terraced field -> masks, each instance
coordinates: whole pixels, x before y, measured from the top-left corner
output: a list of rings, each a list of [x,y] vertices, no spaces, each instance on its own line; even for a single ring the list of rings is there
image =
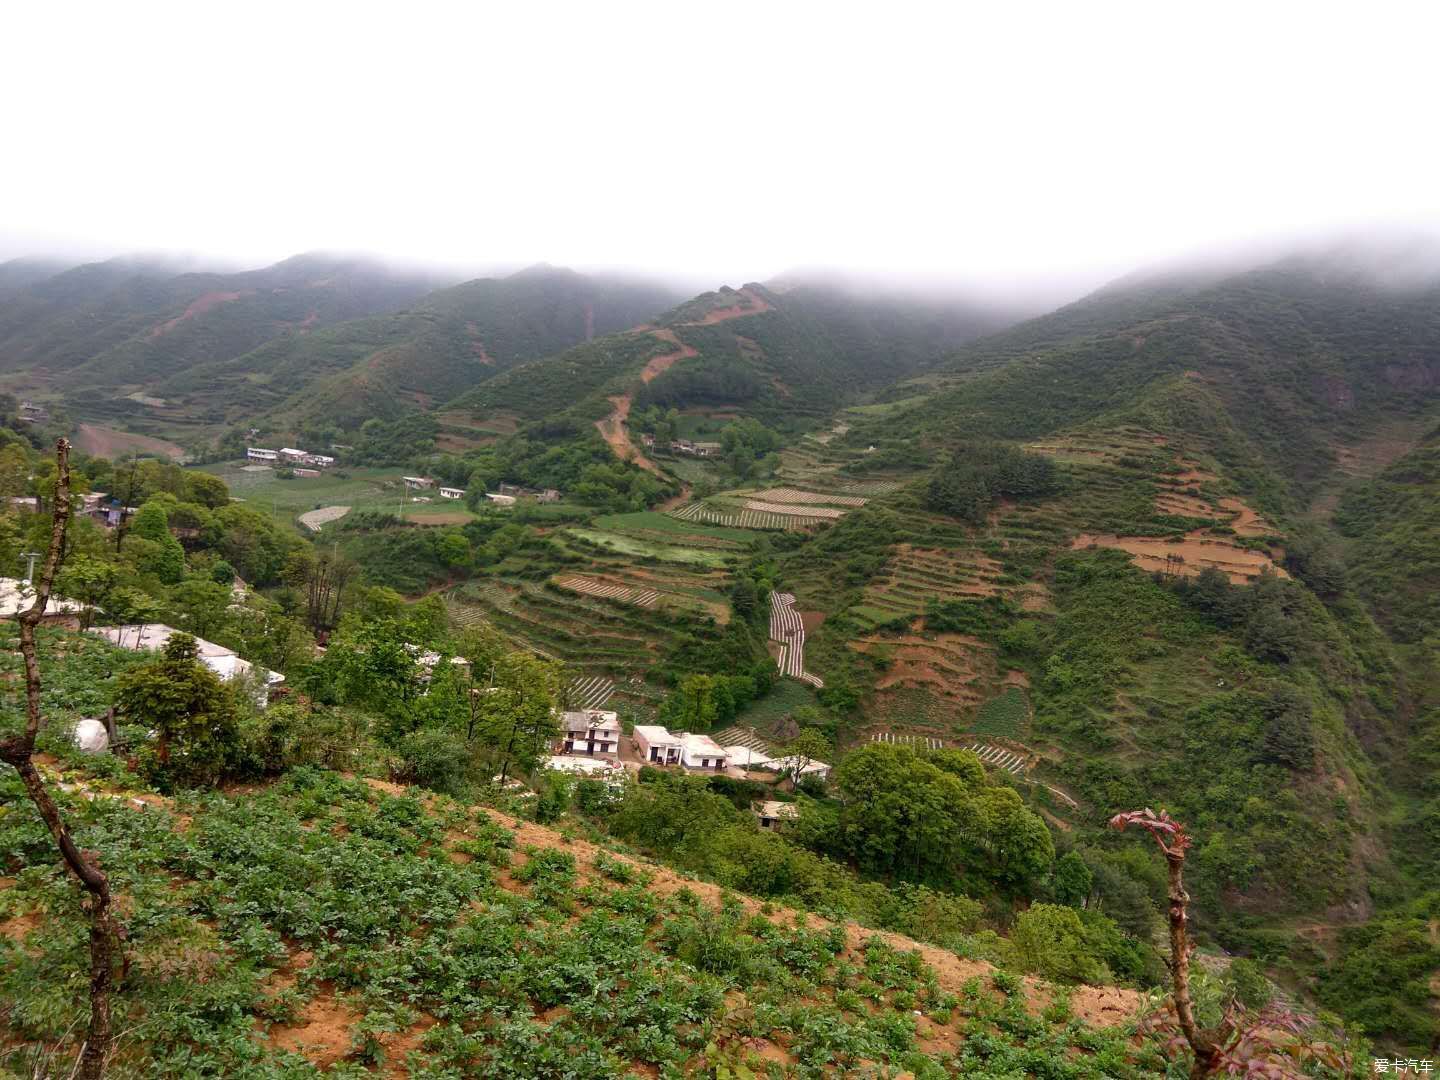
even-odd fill
[[[754,493],[755,498],[777,503],[843,506],[856,508],[864,506],[868,500],[864,497],[844,495],[833,495],[788,488],[770,488]]]
[[[601,709],[611,700],[616,690],[615,680],[601,676],[581,676],[570,681],[565,689],[569,707],[573,709]]]
[[[851,614],[874,627],[901,617],[922,615],[929,599],[943,600],[994,595],[1001,590],[996,581],[1004,571],[998,562],[975,549],[955,550],[919,549],[901,543],[895,549],[882,574],[868,584],[864,592],[862,605]]]
[[[733,529],[774,530],[779,531],[804,528],[827,519],[821,516],[792,512],[777,513],[753,509],[720,510],[701,502],[697,501],[688,503],[667,513],[676,520],[702,524],[714,525]]]
[[[554,579],[555,584],[562,588],[583,594],[649,608],[654,607],[660,598],[660,593],[652,589],[614,583],[603,579],[589,578],[573,575],[561,575]]]
[[[863,637],[851,642],[851,648],[879,661],[882,667],[875,684],[878,714],[888,716],[897,698],[911,696],[902,692],[913,691],[932,698],[933,702],[921,709],[928,725],[937,724],[946,730],[956,730],[989,695],[991,688],[998,682],[998,671],[993,650],[980,639],[961,634],[907,634],[902,636]],[[912,709],[920,704],[912,700]]]

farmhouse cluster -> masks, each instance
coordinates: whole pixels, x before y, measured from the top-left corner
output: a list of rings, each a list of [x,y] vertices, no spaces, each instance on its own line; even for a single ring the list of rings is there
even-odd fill
[[[743,745],[723,746],[709,735],[685,732],[671,732],[662,725],[636,724],[627,738],[616,712],[599,709],[566,710],[561,716],[561,733],[555,744],[556,756],[551,759],[551,768],[572,772],[596,772],[642,766],[671,767],[702,773],[723,773],[742,779],[750,769],[787,775],[793,778],[809,775],[827,779],[831,766],[823,762],[787,757],[774,757]]]
[[[297,476],[320,476],[319,470],[333,466],[336,459],[332,456],[325,455],[294,448],[282,448],[278,450],[256,447],[247,447],[246,455],[248,462],[273,465],[278,464],[292,467]]]

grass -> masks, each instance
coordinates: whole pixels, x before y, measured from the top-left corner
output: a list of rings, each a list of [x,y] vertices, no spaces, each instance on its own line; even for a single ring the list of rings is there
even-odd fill
[[[634,513],[606,515],[595,519],[593,524],[600,529],[641,536],[661,532],[678,543],[693,541],[704,547],[747,545],[755,539],[753,533],[747,530],[705,525],[680,520],[663,513],[648,511]]]
[[[609,551],[638,558],[718,568],[723,568],[727,562],[727,556],[716,552],[642,541],[616,533],[587,528],[573,528],[565,531],[570,535]]]
[[[1024,738],[1029,722],[1029,710],[1028,701],[1023,691],[1012,686],[996,697],[989,700],[981,707],[971,727],[974,733],[1000,736],[1020,740]]]
[[[278,521],[294,525],[298,515],[316,508],[338,505],[350,506],[354,510],[381,510],[396,514],[400,510],[403,488],[399,478],[405,470],[389,468],[334,468],[315,478],[279,479],[273,470],[264,472],[246,472],[238,462],[202,466],[202,470],[219,476],[228,485],[233,497],[262,512],[268,512]],[[424,523],[425,515],[465,513],[465,521],[469,518],[462,505],[457,511],[453,503],[440,508],[432,503],[405,503],[405,517]],[[337,471],[346,473],[345,477],[338,476]]]
[[[781,722],[792,715],[797,708],[816,704],[814,692],[808,685],[792,679],[780,679],[768,694],[756,700],[746,709],[735,717],[734,724],[752,727],[763,733],[776,731]]]

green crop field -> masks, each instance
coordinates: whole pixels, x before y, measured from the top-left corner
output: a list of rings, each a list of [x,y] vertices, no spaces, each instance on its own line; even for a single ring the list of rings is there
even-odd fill
[[[635,557],[718,568],[725,566],[726,556],[716,552],[641,541],[618,533],[582,528],[565,530],[569,535],[612,552]]]
[[[1029,724],[1029,709],[1027,697],[1018,687],[1010,687],[998,696],[989,700],[980,708],[971,727],[972,732],[1019,739],[1023,739],[1027,732]]]
[[[348,506],[355,510],[382,510],[397,514],[404,508],[405,516],[422,520],[427,515],[465,513],[467,509],[461,501],[442,500],[432,495],[429,502],[418,502],[406,492],[400,480],[403,470],[395,468],[342,468],[325,472],[320,477],[280,479],[274,470],[249,472],[238,462],[200,466],[203,471],[219,476],[228,486],[233,497],[286,523],[297,524],[298,515],[310,510],[331,506]]]

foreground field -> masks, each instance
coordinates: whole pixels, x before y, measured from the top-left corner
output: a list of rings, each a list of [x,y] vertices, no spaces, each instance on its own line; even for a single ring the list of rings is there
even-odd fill
[[[1126,1034],[1143,1002],[1134,992],[1104,988],[1062,990],[901,937],[725,894],[716,887],[498,813],[325,772],[302,770],[262,791],[170,801],[150,794],[140,803],[105,796],[106,785],[91,780],[67,800],[83,845],[98,850],[117,887],[132,968],[117,1005],[117,1029],[145,1031],[144,1039],[122,1039],[111,1071],[118,1076],[221,1074],[280,1077],[344,1075],[613,1078],[624,1075],[817,1077],[855,1070],[938,1079],[955,1075],[1153,1076],[1154,1052],[1130,1047]],[[83,928],[75,890],[46,856],[39,820],[24,811],[0,816],[7,875],[0,882],[0,984],[6,1003],[4,1065],[27,1075],[67,1040],[85,1001],[82,982]],[[18,796],[16,780],[5,779],[7,802]]]

